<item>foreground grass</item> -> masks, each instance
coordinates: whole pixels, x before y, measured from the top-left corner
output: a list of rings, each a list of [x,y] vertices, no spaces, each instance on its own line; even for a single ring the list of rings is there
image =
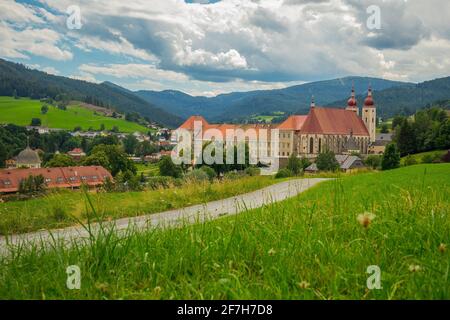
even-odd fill
[[[26,98],[15,99],[12,97],[6,97],[2,96],[0,99],[0,123],[10,123],[23,126],[29,126],[32,118],[40,118],[43,126],[68,130],[72,130],[79,125],[83,130],[87,130],[91,127],[96,130],[99,130],[102,124],[105,125],[105,129],[110,130],[116,125],[121,132],[132,133],[137,131],[142,132],[148,132],[148,129],[135,123],[100,115],[95,115],[94,111],[75,105],[69,106],[66,111],[61,110],[53,106],[49,106],[49,111],[46,115],[41,114],[41,108],[44,103],[39,101]]]
[[[103,220],[108,220],[125,217],[130,217],[159,212],[226,198],[260,189],[283,180],[276,180],[272,177],[261,176],[257,177],[244,177],[237,180],[226,180],[212,183],[206,182],[190,182],[180,187],[148,191],[117,193],[97,193],[90,196],[96,208],[98,216]],[[40,198],[24,201],[0,203],[0,234],[24,233],[41,229],[51,229],[65,227],[76,224],[79,220],[86,221],[86,208],[85,197],[81,191],[75,191],[61,190]]]
[[[322,184],[292,199],[249,212],[203,224],[168,230],[154,230],[120,239],[110,236],[101,237],[84,247],[67,248],[60,246],[50,250],[35,249],[17,251],[12,260],[5,259],[0,262],[0,298],[69,299],[273,299],[449,299],[450,243],[450,164],[412,166],[386,172],[349,176]],[[78,265],[82,271],[81,290],[67,290],[66,285],[66,268],[70,265]],[[382,290],[367,290],[367,267],[371,265],[379,265],[382,273]],[[375,218],[366,230],[357,222],[357,215],[366,211],[376,214]]]

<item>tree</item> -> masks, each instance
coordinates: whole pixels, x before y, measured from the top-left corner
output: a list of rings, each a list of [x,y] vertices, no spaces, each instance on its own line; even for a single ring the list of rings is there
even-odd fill
[[[55,154],[50,161],[47,162],[46,167],[66,167],[75,166],[76,164],[74,160],[69,156],[65,154]]]
[[[335,171],[339,169],[339,164],[336,159],[335,156],[334,152],[328,150],[324,152],[319,154],[316,161],[317,168],[322,171]]]
[[[101,151],[99,151],[86,157],[81,163],[85,166],[101,166],[105,168],[110,168],[110,165],[108,157],[106,153]]]
[[[302,157],[301,159],[301,163],[302,165],[303,171],[311,165],[311,161],[307,158],[306,157]]]
[[[417,150],[417,136],[415,131],[411,123],[406,118],[396,129],[395,139],[394,139],[397,144],[399,151],[401,155],[414,154]]]
[[[395,130],[395,128],[406,120],[407,119],[403,116],[395,116],[392,122],[392,129]]]
[[[148,141],[144,141],[138,144],[136,152],[137,155],[142,157],[143,156],[150,155],[155,153],[158,152],[159,149],[157,145],[152,143]]]
[[[31,122],[31,126],[41,126],[41,124],[42,122],[40,118],[32,118]]]
[[[381,164],[382,170],[388,170],[398,168],[400,165],[400,154],[395,143],[390,143],[392,144],[387,145],[385,151],[383,155],[382,162]]]
[[[46,115],[49,109],[49,108],[45,103],[41,108],[41,114]]]
[[[0,140],[0,168],[3,168],[5,166],[5,162],[7,159],[7,151],[5,146]]]
[[[289,158],[287,168],[295,175],[299,175],[302,171],[303,169],[301,160],[294,154],[292,154]]]
[[[182,173],[181,167],[178,166],[174,164],[170,156],[163,156],[158,164],[160,173],[163,176],[170,176],[176,178],[177,178],[181,177]]]
[[[100,126],[100,131],[105,131],[105,125],[102,123]]]
[[[384,134],[387,133],[389,133],[389,129],[387,124],[383,124],[381,127],[381,128],[380,132]]]
[[[99,159],[106,164],[105,168],[109,170],[114,177],[121,172],[129,171],[136,175],[137,170],[134,164],[128,157],[126,153],[117,145],[99,145],[94,147],[89,156],[85,159],[84,163],[90,163]],[[108,161],[105,161],[105,156]]]
[[[372,168],[373,169],[378,169],[381,165],[381,160],[382,162],[381,156],[377,155],[369,155],[365,161],[364,160],[365,165]]]
[[[123,141],[124,149],[126,153],[131,155],[136,153],[137,145],[138,147],[139,142],[135,136],[131,134],[128,134]]]

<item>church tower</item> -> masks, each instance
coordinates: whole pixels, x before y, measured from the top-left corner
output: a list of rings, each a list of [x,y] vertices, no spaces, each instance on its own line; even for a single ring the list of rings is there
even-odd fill
[[[364,123],[365,124],[370,136],[370,142],[375,142],[376,138],[376,109],[372,95],[372,90],[370,86],[368,90],[368,95],[364,102],[364,105],[362,109],[362,114],[361,116]]]
[[[355,96],[355,92],[354,85],[352,85],[352,91],[350,99],[348,101],[347,105],[346,110],[355,112],[358,116],[359,114],[359,109],[357,105],[357,102]]]

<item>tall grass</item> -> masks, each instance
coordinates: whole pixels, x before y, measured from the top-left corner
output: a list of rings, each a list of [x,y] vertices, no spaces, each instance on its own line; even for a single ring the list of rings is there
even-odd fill
[[[238,215],[200,224],[171,229],[153,229],[140,234],[130,229],[128,236],[122,238],[106,230],[103,234],[97,235],[85,246],[77,244],[70,248],[56,242],[53,248],[43,248],[38,245],[15,253],[12,259],[3,259],[0,263],[0,298],[69,299],[341,299],[450,299],[450,254],[445,245],[450,246],[450,164],[413,166],[386,172],[349,176],[323,183],[292,199]],[[66,285],[66,266],[79,265],[82,273],[81,290],[67,290]],[[382,290],[368,290],[366,286],[367,267],[371,265],[377,265],[381,268]],[[366,228],[359,223],[357,217],[366,211],[376,216]]]
[[[171,186],[171,188],[138,192],[114,193],[96,193],[91,195],[92,202],[95,204],[100,220],[105,220],[149,214],[225,198],[259,189],[281,181],[265,176],[245,177],[235,180],[227,180],[210,183],[206,181],[202,182],[188,182],[180,187]],[[64,227],[76,224],[78,220],[86,221],[87,215],[83,193],[79,191],[62,190],[58,192],[53,192],[42,198],[16,202],[0,203],[0,235],[27,232],[43,229],[51,229]]]

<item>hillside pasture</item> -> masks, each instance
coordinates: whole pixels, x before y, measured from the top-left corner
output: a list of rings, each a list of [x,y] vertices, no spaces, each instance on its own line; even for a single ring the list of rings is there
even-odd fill
[[[65,111],[49,105],[49,109],[47,114],[41,114],[41,108],[44,103],[38,100],[34,100],[26,98],[15,99],[12,97],[0,97],[0,123],[6,124],[10,123],[22,126],[29,126],[32,118],[40,118],[42,122],[43,127],[55,128],[67,130],[72,130],[76,127],[81,127],[84,132],[91,128],[98,131],[103,123],[106,130],[111,130],[114,126],[118,127],[120,132],[131,133],[138,131],[144,133],[150,130],[136,123],[126,121],[122,119],[117,119],[110,117],[106,117],[99,114],[95,114],[93,110],[81,107],[77,104],[69,105]]]

